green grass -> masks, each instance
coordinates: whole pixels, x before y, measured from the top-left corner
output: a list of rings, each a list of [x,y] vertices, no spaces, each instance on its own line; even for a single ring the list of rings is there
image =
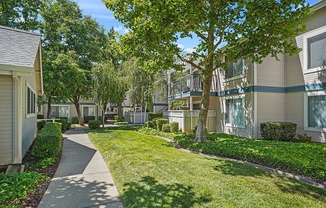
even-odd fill
[[[140,134],[125,127],[122,131],[117,128],[103,130],[89,131],[90,138],[95,145],[106,159],[105,160],[113,176],[125,207],[221,207],[326,207],[326,191],[321,189],[310,186],[293,179],[282,177],[265,170],[251,166],[214,158],[206,157],[196,154],[190,153],[174,148],[167,141],[150,136]]]

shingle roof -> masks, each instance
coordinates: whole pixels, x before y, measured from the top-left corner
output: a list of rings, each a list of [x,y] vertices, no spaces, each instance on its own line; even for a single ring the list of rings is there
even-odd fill
[[[34,67],[35,58],[37,54],[40,41],[40,35],[35,33],[15,29],[6,27],[0,25],[0,64],[16,66],[27,67]]]

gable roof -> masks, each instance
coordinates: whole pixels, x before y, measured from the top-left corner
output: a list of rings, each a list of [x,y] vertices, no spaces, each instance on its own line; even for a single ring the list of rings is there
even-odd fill
[[[34,33],[2,26],[0,26],[0,65],[5,65],[30,68],[34,68],[35,59],[37,55],[40,43],[41,37],[39,34]]]

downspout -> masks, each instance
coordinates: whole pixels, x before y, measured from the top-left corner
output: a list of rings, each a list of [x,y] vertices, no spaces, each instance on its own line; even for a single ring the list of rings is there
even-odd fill
[[[22,121],[23,117],[22,112],[22,95],[21,78],[18,77],[16,72],[13,72],[13,90],[13,127],[14,125],[13,132],[13,163],[18,164],[22,163]]]

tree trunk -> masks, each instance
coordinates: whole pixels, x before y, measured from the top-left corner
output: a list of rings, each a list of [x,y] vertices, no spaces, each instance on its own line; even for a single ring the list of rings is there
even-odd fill
[[[51,95],[50,97],[49,95],[48,100],[47,107],[48,105],[47,112],[47,119],[50,119],[51,113]]]
[[[122,108],[122,104],[119,104],[118,107],[118,120],[119,122],[123,121],[123,117],[122,119],[123,115]]]
[[[201,105],[201,109],[199,115],[199,119],[197,125],[197,129],[195,137],[195,141],[198,142],[205,142],[206,140],[206,124],[208,111],[209,107],[210,97],[210,91],[212,79],[212,73],[211,73],[204,76],[203,85],[203,91]]]
[[[73,103],[75,106],[77,113],[79,124],[79,125],[84,126],[84,124],[83,119],[81,115],[80,106],[78,102],[73,102]]]
[[[105,120],[105,108],[103,108],[102,111],[102,128],[104,128]]]

